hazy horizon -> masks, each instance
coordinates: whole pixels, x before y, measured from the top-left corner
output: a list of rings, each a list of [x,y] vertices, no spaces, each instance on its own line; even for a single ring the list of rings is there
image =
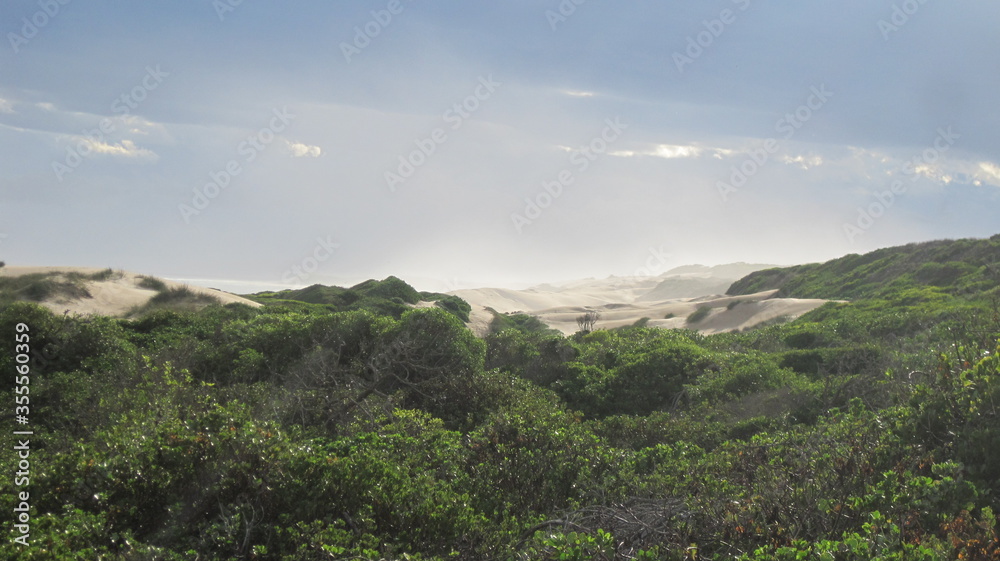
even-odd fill
[[[386,1],[332,5],[310,0],[291,6],[218,0],[180,5],[133,5],[114,2],[25,2],[0,5],[0,155],[0,259],[11,265],[107,266],[210,285],[281,288],[319,283],[344,285],[394,275],[426,291],[481,286],[519,287],[591,277],[658,274],[680,265],[744,262],[794,265],[936,238],[990,237],[1000,231],[1000,114],[997,110],[1000,5],[855,0],[835,5],[769,4],[740,0],[650,6],[577,0],[516,1],[495,5]]]

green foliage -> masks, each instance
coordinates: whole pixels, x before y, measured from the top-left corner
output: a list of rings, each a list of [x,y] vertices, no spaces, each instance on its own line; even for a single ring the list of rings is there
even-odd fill
[[[145,288],[162,285],[162,289],[145,304],[132,309],[126,315],[130,317],[139,317],[160,310],[182,310],[191,311],[212,305],[220,305],[219,299],[213,295],[195,291],[186,286],[170,288],[157,279],[144,280],[139,285],[146,284]]]
[[[591,415],[601,416],[614,414],[645,415],[657,410],[670,409],[682,391],[684,384],[691,382],[711,364],[711,356],[688,338],[671,332],[650,328],[630,328],[625,330],[597,331],[583,336],[580,340],[581,351],[577,360],[568,363],[565,376],[550,384],[569,405]]]
[[[85,298],[90,298],[91,295],[82,282],[78,279],[69,278],[58,273],[34,273],[25,275],[0,277],[0,305],[21,300],[40,302],[56,298],[70,299]]]
[[[416,290],[400,279],[391,275],[382,281],[369,280],[352,287],[349,289],[364,296],[388,299],[398,298],[408,304],[416,304],[420,299],[420,295]]]
[[[646,327],[650,319],[649,317],[643,317],[634,322],[631,327]]]
[[[790,323],[719,335],[634,326],[563,337],[526,315],[496,315],[493,332],[480,341],[463,326],[460,303],[434,294],[441,307],[412,308],[413,294],[396,278],[349,288],[321,287],[281,295],[258,295],[262,309],[239,305],[157,309],[129,319],[59,315],[26,301],[0,303],[0,331],[12,350],[18,323],[28,324],[30,380],[0,388],[0,399],[28,398],[31,411],[31,543],[26,550],[10,540],[0,544],[0,559],[243,559],[289,561],[304,559],[768,559],[997,559],[1000,555],[996,518],[1000,488],[1000,317],[984,286],[996,265],[987,261],[996,240],[937,242],[756,276],[743,284],[757,288],[777,279],[793,290],[841,290],[855,300],[830,303]],[[22,363],[11,351],[0,353],[0,370],[15,374]],[[18,456],[1,454],[0,471],[16,473]],[[14,512],[14,494],[0,494],[0,510]]]
[[[73,272],[65,273],[65,277],[71,280],[81,280],[106,281],[123,278],[125,274],[124,271],[119,270],[117,271],[109,267],[96,272],[88,274],[77,272]]]
[[[695,311],[688,315],[686,319],[687,324],[692,325],[700,322],[708,316],[711,312],[711,308],[708,306],[700,306]]]
[[[152,290],[159,292],[167,292],[167,285],[161,280],[155,277],[147,276],[141,276],[137,286],[141,288]]]
[[[730,402],[748,395],[781,388],[804,387],[805,381],[789,369],[779,365],[774,355],[751,351],[740,354],[735,354],[718,359],[716,367],[706,372],[688,387],[693,400],[708,403]]]
[[[317,284],[302,289],[259,293],[246,296],[251,299],[272,306],[285,306],[300,311],[342,311],[367,310],[383,315],[387,315],[399,318],[421,300],[421,294],[400,279],[391,276],[381,281],[369,280],[349,288],[326,286]],[[438,301],[440,306],[464,321],[468,321],[468,313],[471,308],[457,297],[427,293],[431,299]]]
[[[853,254],[821,264],[812,264],[758,271],[734,283],[726,293],[730,295],[750,294],[766,290],[777,289],[780,297],[848,299],[881,297],[908,288],[931,286],[943,288],[946,294],[957,295],[980,294],[996,286],[1000,280],[1000,240],[995,237],[987,239],[968,239],[935,241],[877,250],[864,255]]]
[[[511,314],[501,314],[490,308],[486,309],[494,314],[490,326],[490,333],[497,334],[511,329],[526,333],[544,333],[562,336],[560,332],[550,328],[535,316],[517,313]]]
[[[471,307],[467,302],[456,296],[448,295],[444,295],[436,301],[436,305],[454,315],[463,322],[469,322],[469,314],[471,311]]]
[[[831,348],[792,350],[781,354],[780,365],[800,373],[815,376],[827,374],[870,374],[880,370],[883,364],[881,348],[871,344]]]

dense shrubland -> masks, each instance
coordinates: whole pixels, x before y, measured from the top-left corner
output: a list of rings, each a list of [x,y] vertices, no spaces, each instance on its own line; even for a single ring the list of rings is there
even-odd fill
[[[478,340],[462,325],[460,304],[412,309],[422,296],[396,278],[345,289],[325,287],[257,296],[266,306],[210,306],[197,312],[159,309],[134,319],[57,316],[30,302],[6,303],[0,310],[0,329],[12,347],[15,324],[32,327],[32,546],[0,543],[0,557],[14,559],[669,559],[995,559],[1000,553],[996,522],[1000,484],[1000,316],[990,275],[998,262],[983,262],[1000,240],[959,240],[954,256],[933,245],[941,260],[921,262],[908,256],[923,246],[898,248],[836,264],[765,273],[810,296],[851,298],[849,303],[831,303],[787,324],[712,336],[634,326],[564,337],[526,316],[499,316],[490,335]],[[871,276],[883,259],[895,264],[895,281]],[[0,459],[6,474],[16,471],[16,458],[7,452]],[[13,373],[14,358],[4,351],[0,368]],[[14,497],[4,492],[0,509],[12,513]],[[762,288],[758,281],[743,279],[747,291]],[[14,401],[9,384],[2,399]]]

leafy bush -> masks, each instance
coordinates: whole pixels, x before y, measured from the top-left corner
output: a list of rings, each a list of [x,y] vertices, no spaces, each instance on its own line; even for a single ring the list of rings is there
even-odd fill
[[[989,240],[924,244],[759,275],[743,285],[778,282],[790,290],[836,290],[857,297],[851,303],[830,303],[790,323],[719,335],[632,326],[564,337],[527,315],[496,315],[496,331],[479,341],[450,309],[411,307],[405,287],[387,278],[347,289],[324,287],[258,295],[262,309],[240,305],[155,308],[133,319],[55,315],[39,304],[0,301],[0,329],[10,350],[0,353],[0,370],[14,374],[15,383],[0,388],[0,399],[25,402],[32,412],[31,543],[28,550],[9,540],[0,545],[0,558],[220,560],[379,559],[956,559],[992,560],[1000,557],[995,511],[1000,490],[1000,321],[988,298],[995,286],[993,250],[1000,236]],[[16,474],[18,455],[2,454],[0,470]],[[0,493],[0,510],[14,513],[15,495]],[[30,326],[26,341],[13,340],[20,322]]]
[[[467,323],[469,320],[469,314],[471,311],[471,306],[465,301],[458,297],[449,295],[445,295],[436,301],[437,306],[451,313],[462,321]]]

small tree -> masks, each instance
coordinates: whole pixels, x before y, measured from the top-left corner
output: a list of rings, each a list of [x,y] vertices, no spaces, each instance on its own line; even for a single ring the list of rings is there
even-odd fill
[[[599,313],[595,311],[589,311],[583,315],[575,319],[581,331],[586,332],[591,332],[593,329],[596,323],[601,317]]]

